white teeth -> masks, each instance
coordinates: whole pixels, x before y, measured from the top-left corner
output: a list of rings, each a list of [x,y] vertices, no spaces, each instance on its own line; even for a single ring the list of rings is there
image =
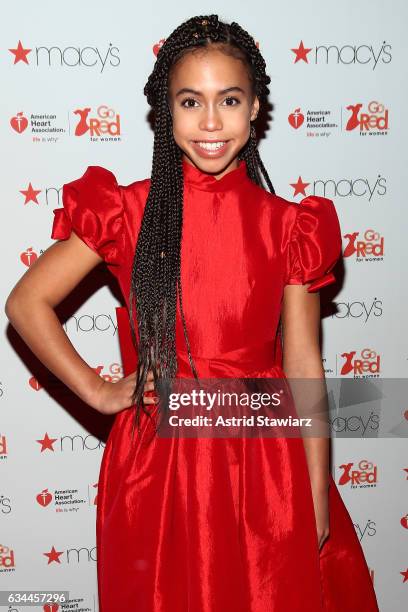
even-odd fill
[[[209,151],[215,151],[219,149],[224,145],[226,141],[218,141],[216,142],[197,142],[198,145],[202,148]]]

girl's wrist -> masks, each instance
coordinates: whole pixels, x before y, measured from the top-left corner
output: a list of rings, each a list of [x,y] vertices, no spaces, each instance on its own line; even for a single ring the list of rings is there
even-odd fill
[[[100,411],[99,404],[101,393],[102,388],[107,382],[100,376],[93,371],[92,370],[92,375],[89,379],[84,385],[82,393],[77,393],[83,401],[88,405],[98,411]]]

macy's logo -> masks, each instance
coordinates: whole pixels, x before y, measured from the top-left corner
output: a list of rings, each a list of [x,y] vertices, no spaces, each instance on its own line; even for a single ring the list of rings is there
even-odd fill
[[[373,71],[379,62],[386,64],[390,63],[392,59],[391,50],[391,45],[383,42],[380,49],[374,45],[361,44],[359,45],[352,45],[348,44],[340,46],[334,44],[326,45],[320,44],[310,48],[305,47],[302,39],[296,48],[290,49],[295,56],[293,60],[296,65],[300,60],[307,64],[311,63],[318,64],[342,64],[348,66],[352,64],[367,65],[372,65]],[[311,58],[308,57],[312,51]]]
[[[107,49],[101,50],[100,48],[91,46],[77,47],[72,46],[62,47],[55,46],[49,47],[42,46],[30,48],[24,46],[20,39],[17,45],[9,50],[13,57],[13,65],[17,64],[21,62],[27,65],[33,64],[38,67],[43,65],[49,68],[56,66],[74,68],[72,67],[99,68],[102,74],[106,66],[118,67],[120,63],[119,48],[114,46],[110,42]],[[30,58],[33,60],[31,63]]]

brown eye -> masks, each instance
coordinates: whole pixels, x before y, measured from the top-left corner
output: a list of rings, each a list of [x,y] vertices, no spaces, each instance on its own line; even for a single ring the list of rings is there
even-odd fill
[[[182,101],[181,105],[186,108],[193,108],[196,102],[197,101],[192,98],[186,98],[186,99]]]
[[[240,104],[240,100],[235,97],[229,96],[223,101],[226,102],[227,107],[228,106],[234,106]]]

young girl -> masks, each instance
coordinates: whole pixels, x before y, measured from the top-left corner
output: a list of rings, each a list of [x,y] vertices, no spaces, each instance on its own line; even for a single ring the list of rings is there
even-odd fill
[[[341,253],[341,234],[335,208],[330,199],[308,196],[298,205],[276,196],[258,151],[254,123],[261,106],[266,105],[269,81],[263,59],[252,37],[236,23],[226,24],[215,15],[194,17],[179,26],[164,42],[144,91],[155,113],[153,164],[151,178],[120,187],[112,173],[102,167],[90,166],[81,178],[63,186],[63,208],[56,210],[52,237],[60,239],[39,258],[11,292],[5,308],[10,321],[43,363],[80,397],[100,413],[117,415],[104,452],[99,479],[97,528],[99,604],[101,612],[133,610],[140,612],[371,612],[379,610],[367,565],[351,520],[330,473],[328,438],[160,437],[155,431],[155,420],[162,409],[151,394],[163,379],[192,378],[324,378],[319,342],[319,289],[335,281],[332,269]],[[125,377],[115,384],[102,380],[80,357],[67,338],[53,309],[103,259],[118,280],[127,306],[116,309]]]

